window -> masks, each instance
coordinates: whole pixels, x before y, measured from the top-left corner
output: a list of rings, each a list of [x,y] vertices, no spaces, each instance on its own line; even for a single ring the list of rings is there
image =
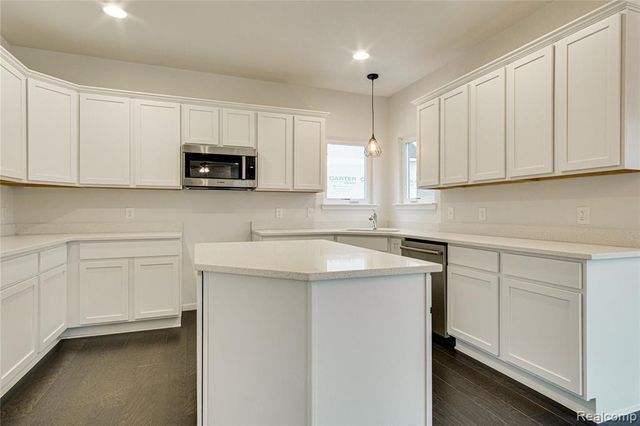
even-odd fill
[[[331,203],[348,203],[353,204],[364,203],[368,203],[369,197],[369,189],[368,174],[369,162],[364,153],[364,146],[360,145],[343,143],[327,143],[327,181],[326,200]]]
[[[435,191],[421,189],[417,187],[417,143],[415,139],[412,139],[403,141],[403,153],[402,157],[403,165],[402,169],[403,171],[403,203],[419,203],[428,204],[435,203]]]

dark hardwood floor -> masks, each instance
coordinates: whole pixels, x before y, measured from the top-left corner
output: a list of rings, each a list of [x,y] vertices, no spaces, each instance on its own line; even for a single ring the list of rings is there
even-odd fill
[[[61,342],[55,350],[2,399],[0,423],[4,425],[163,425],[196,424],[196,335],[195,312],[185,312],[182,328],[69,340]],[[434,345],[433,357],[434,425],[493,425],[498,424],[517,425],[540,424],[548,425],[577,424],[575,413],[463,354],[439,345]]]

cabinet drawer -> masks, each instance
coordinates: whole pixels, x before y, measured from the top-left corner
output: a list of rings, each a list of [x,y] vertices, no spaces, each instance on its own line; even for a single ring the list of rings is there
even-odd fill
[[[38,272],[38,254],[34,253],[29,255],[23,256],[8,260],[2,261],[1,266],[1,287],[3,288],[36,275]]]
[[[582,267],[581,263],[568,261],[512,254],[502,254],[502,267],[503,273],[512,276],[526,278],[537,281],[578,289],[582,288]]]
[[[106,242],[84,243],[80,244],[79,251],[80,260],[142,257],[161,256],[175,256],[180,254],[181,250],[181,240],[141,240],[139,241],[124,241]]]
[[[40,253],[40,272],[43,272],[65,264],[66,264],[67,260],[67,248],[65,244],[64,246],[58,247],[52,249],[46,250]]]
[[[491,251],[475,249],[453,246],[449,246],[448,257],[448,263],[463,266],[494,272],[498,272],[499,268],[498,263],[498,253]]]

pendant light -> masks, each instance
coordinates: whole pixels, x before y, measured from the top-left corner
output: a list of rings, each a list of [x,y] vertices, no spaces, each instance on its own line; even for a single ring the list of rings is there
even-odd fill
[[[366,157],[373,158],[379,157],[382,153],[382,149],[379,143],[376,139],[374,133],[374,80],[378,79],[379,75],[375,73],[367,74],[367,79],[371,80],[371,101],[372,123],[372,135],[365,148],[365,153]]]

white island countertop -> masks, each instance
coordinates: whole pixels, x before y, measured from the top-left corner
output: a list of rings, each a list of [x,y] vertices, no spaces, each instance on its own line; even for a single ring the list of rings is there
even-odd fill
[[[248,242],[202,243],[195,245],[195,267],[198,271],[223,273],[307,281],[314,281],[338,279],[440,272],[443,267],[438,264],[324,240],[309,240],[307,241],[270,241]]]
[[[585,260],[593,260],[631,258],[640,258],[640,248],[599,245],[556,241],[503,237],[472,234],[467,234],[433,231],[420,231],[401,229],[394,231],[379,231],[332,229],[281,229],[279,230],[254,230],[253,234],[260,237],[284,237],[303,236],[312,237],[316,235],[357,235],[380,236],[402,238],[412,238],[463,245],[487,249],[508,250]]]

